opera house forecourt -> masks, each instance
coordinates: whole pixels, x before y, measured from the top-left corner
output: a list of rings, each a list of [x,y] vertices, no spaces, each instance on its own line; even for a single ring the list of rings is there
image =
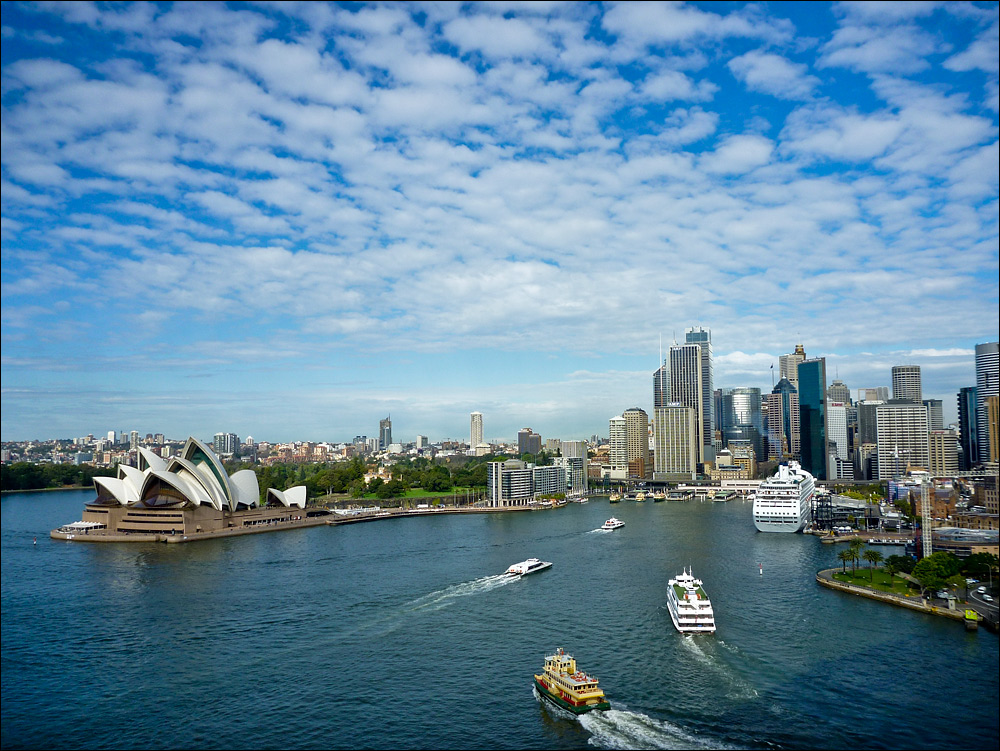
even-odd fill
[[[179,456],[164,459],[143,447],[138,448],[138,468],[119,463],[117,477],[94,477],[97,498],[85,505],[82,520],[65,525],[51,532],[51,538],[89,542],[175,542],[325,524],[326,509],[306,510],[307,487],[296,486],[283,491],[269,488],[262,506],[256,474],[247,468],[228,476],[217,455],[201,441],[190,436]]]

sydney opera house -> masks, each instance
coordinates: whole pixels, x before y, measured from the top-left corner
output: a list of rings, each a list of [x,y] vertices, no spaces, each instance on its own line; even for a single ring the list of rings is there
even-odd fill
[[[52,531],[52,537],[60,539],[86,539],[92,541],[146,540],[168,536],[177,541],[189,535],[213,536],[254,531],[262,525],[277,525],[306,519],[306,487],[298,486],[282,491],[269,488],[262,504],[256,474],[247,468],[228,475],[217,455],[201,441],[191,437],[186,442],[180,455],[165,459],[140,446],[138,450],[138,467],[119,464],[116,477],[94,477],[97,497],[85,506],[82,520]]]

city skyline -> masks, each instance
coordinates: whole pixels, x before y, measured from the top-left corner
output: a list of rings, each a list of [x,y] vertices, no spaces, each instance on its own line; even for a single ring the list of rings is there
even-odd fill
[[[989,4],[725,4],[329,5],[229,6],[218,4],[3,4],[2,376],[2,440],[79,436],[124,428],[182,436],[231,432],[273,440],[346,440],[373,434],[387,414],[401,440],[468,437],[470,412],[482,411],[488,437],[512,437],[527,424],[546,437],[581,438],[606,430],[609,418],[636,404],[653,415],[650,376],[661,364],[658,351],[695,326],[711,330],[715,388],[772,388],[771,369],[798,344],[851,389],[891,385],[892,366],[919,365],[923,398],[942,400],[945,424],[955,422],[959,389],[975,386],[975,344],[998,340],[998,5]]]

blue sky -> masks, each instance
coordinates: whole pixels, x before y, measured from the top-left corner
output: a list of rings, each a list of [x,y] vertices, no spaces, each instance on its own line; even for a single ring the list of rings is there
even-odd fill
[[[659,346],[697,324],[712,329],[716,386],[771,386],[770,365],[800,342],[852,388],[889,384],[892,364],[920,364],[925,396],[944,399],[946,419],[954,419],[956,392],[974,383],[973,344],[998,338],[998,3],[418,4],[4,3],[2,14],[2,439],[70,437],[121,429],[183,437],[229,431],[261,440],[345,440],[377,433],[379,419],[391,413],[395,438],[468,438],[470,411],[483,411],[486,438],[513,438],[520,426],[566,440],[607,433],[608,418],[633,405],[650,409]]]

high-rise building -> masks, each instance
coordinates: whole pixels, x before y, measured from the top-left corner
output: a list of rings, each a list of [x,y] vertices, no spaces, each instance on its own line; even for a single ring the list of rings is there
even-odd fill
[[[471,412],[470,419],[470,448],[474,452],[477,446],[483,442],[483,417],[482,412]]]
[[[628,436],[626,418],[620,414],[609,419],[609,462],[613,473],[623,478],[627,476],[628,466]]]
[[[702,461],[714,460],[715,444],[715,425],[713,403],[713,355],[711,337],[711,330],[700,327],[686,329],[685,336],[685,344],[696,344],[700,346],[701,378],[701,388],[700,429],[702,437]]]
[[[747,442],[753,447],[756,456],[763,456],[763,426],[761,410],[762,402],[760,389],[756,387],[737,387],[721,389],[721,428],[724,446],[728,446],[732,441]]]
[[[654,410],[654,481],[668,481],[691,480],[696,478],[700,437],[697,427],[697,417],[694,407],[675,403],[665,405]]]
[[[885,402],[889,400],[889,387],[881,386],[873,388],[858,388],[858,401],[880,401]]]
[[[231,456],[237,453],[240,443],[238,435],[234,433],[216,433],[213,439],[213,451],[220,456]]]
[[[988,462],[995,464],[1000,460],[1000,396],[992,395],[986,398],[986,408],[987,434],[989,450]]]
[[[850,390],[842,380],[838,379],[834,379],[827,391],[827,397],[830,402],[839,402],[848,407],[852,405],[850,394]]]
[[[797,365],[806,359],[806,354],[802,344],[797,344],[793,353],[779,356],[779,378],[787,379],[798,391],[798,380]]]
[[[928,411],[928,424],[930,430],[944,430],[943,409],[943,404],[941,399],[924,399],[922,402]]]
[[[800,416],[799,399],[796,389],[787,378],[782,378],[767,397],[768,427],[768,457],[772,459],[780,459],[787,456],[798,457],[800,450]]]
[[[827,480],[829,423],[827,423],[825,358],[817,358],[801,361],[798,365],[799,391],[800,443],[800,463],[803,469],[811,474],[818,480]]]
[[[527,453],[534,456],[541,452],[542,445],[542,440],[541,436],[533,431],[530,427],[526,427],[518,432],[518,452],[520,457]]]
[[[892,400],[876,406],[877,440],[876,444],[877,460],[877,477],[872,479],[886,480],[896,478],[905,473],[907,466],[927,470],[929,463],[929,432],[927,426],[927,411],[921,402],[915,403],[910,400]]]
[[[990,425],[988,419],[987,399],[1000,394],[1000,342],[989,342],[975,345],[975,355],[977,399],[977,423],[979,439],[979,462],[984,463],[997,455],[998,451],[997,440],[990,441]]]
[[[654,409],[670,402],[670,370],[669,359],[663,361],[663,364],[653,374],[653,405]]]
[[[958,435],[952,430],[930,430],[929,435],[929,471],[933,476],[942,477],[952,477],[959,471],[958,448]]]
[[[922,393],[920,367],[910,365],[906,366],[892,366],[892,387],[894,400],[907,400],[918,404],[922,404]]]
[[[848,447],[847,414],[846,405],[841,402],[829,401],[827,405],[829,435],[828,439],[832,449],[837,457],[845,461],[849,458]]]
[[[652,472],[649,454],[649,422],[647,413],[639,407],[633,407],[623,413],[626,425],[626,434],[629,476],[636,478],[646,478],[648,473]]]
[[[669,351],[671,403],[683,404],[695,410],[697,423],[697,432],[699,436],[698,463],[705,461],[704,441],[706,433],[703,427],[704,405],[702,350],[699,343],[686,343],[681,345],[672,345]]]
[[[958,395],[958,412],[959,432],[961,448],[961,470],[966,471],[980,464],[979,439],[977,408],[977,387],[966,387],[961,389]]]
[[[379,429],[378,449],[382,451],[386,450],[392,443],[392,428],[390,416],[380,420]]]

